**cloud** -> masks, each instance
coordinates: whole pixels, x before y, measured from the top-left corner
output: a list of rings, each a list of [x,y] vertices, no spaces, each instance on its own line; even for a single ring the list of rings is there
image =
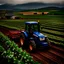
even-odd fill
[[[64,1],[64,0],[0,0],[0,3],[4,3],[13,4],[21,4],[31,2],[38,2],[51,3],[63,3]]]

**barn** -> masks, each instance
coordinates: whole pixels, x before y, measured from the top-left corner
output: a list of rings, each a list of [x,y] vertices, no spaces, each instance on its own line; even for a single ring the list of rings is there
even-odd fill
[[[43,13],[41,12],[35,12],[29,11],[31,12],[20,12],[20,14],[25,15],[39,15]]]

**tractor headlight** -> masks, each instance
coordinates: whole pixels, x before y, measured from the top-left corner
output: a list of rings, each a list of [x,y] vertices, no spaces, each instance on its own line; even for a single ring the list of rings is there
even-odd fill
[[[40,41],[44,41],[46,39],[44,38],[40,38],[39,37]]]

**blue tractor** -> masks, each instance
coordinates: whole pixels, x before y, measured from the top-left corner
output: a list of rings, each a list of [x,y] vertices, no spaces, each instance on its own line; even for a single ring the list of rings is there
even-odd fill
[[[48,42],[49,44],[48,39],[45,35],[44,36],[41,32],[40,34],[40,23],[35,21],[31,21],[29,22],[25,22],[25,31],[22,31],[21,34],[20,39],[20,43],[22,47],[26,47],[30,50],[28,51],[32,51],[38,48],[41,49],[49,47],[48,46]]]

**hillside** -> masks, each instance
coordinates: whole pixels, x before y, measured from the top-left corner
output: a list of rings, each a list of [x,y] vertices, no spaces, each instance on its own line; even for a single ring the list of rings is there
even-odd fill
[[[64,6],[63,4],[51,3],[52,4],[48,3],[43,3],[39,2],[41,3],[33,2],[31,3],[19,4],[14,5],[10,4],[4,4],[0,5],[0,10],[4,9],[8,10],[12,10],[16,11],[17,9],[17,11],[28,10],[37,9],[50,7],[52,8],[53,7],[63,8]]]

